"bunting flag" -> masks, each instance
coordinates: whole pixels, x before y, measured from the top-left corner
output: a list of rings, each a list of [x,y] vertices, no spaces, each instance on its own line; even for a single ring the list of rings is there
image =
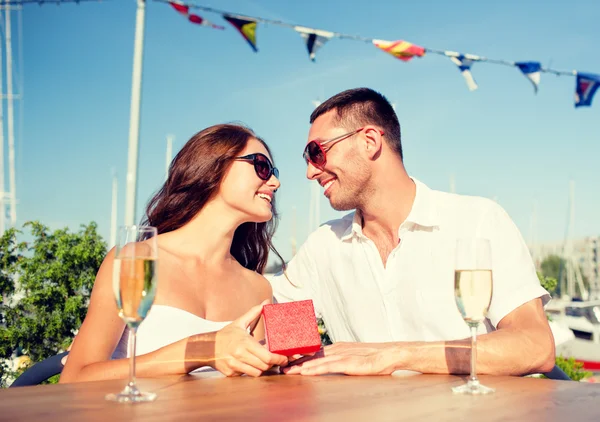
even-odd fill
[[[600,85],[600,75],[594,74],[585,73],[581,73],[577,72],[576,79],[575,102],[575,107],[586,106],[591,106],[592,100],[595,93]]]
[[[423,57],[426,53],[447,56],[458,67],[465,80],[470,91],[477,90],[478,86],[471,72],[472,65],[476,62],[486,62],[492,64],[518,68],[522,73],[533,85],[534,93],[538,92],[542,72],[576,77],[575,102],[575,107],[590,106],[594,95],[600,85],[600,74],[580,73],[575,70],[557,70],[546,67],[542,67],[541,63],[533,61],[519,62],[487,58],[487,57],[422,47],[403,40],[391,41],[382,40],[300,26],[291,23],[259,17],[251,17],[213,8],[190,3],[185,0],[155,0],[155,1],[168,4],[179,13],[183,15],[192,23],[220,29],[226,28],[216,25],[197,15],[189,13],[192,8],[220,15],[238,30],[251,47],[254,52],[258,52],[256,40],[256,32],[258,23],[266,23],[293,29],[302,36],[306,46],[310,60],[314,62],[318,50],[332,38],[347,39],[371,43],[380,49],[402,61],[409,62],[414,56]]]
[[[406,41],[401,40],[395,41],[389,41],[373,39],[372,41],[374,45],[386,52],[401,60],[405,61],[409,61],[415,56],[421,57],[425,55],[425,48],[418,46]]]
[[[455,63],[458,67],[465,80],[469,90],[472,91],[476,90],[478,86],[473,77],[470,70],[473,63],[481,58],[477,56],[460,54],[453,52],[445,52],[446,55],[449,56],[453,63]]]
[[[252,48],[254,52],[257,52],[258,50],[256,46],[256,35],[257,21],[249,18],[244,18],[244,19],[227,15],[223,15],[222,17],[235,27]]]
[[[299,26],[295,26],[294,30],[300,33],[304,40],[305,40],[310,60],[314,62],[315,58],[316,51],[325,44],[328,40],[334,36],[334,33],[331,32],[318,30]]]
[[[532,82],[534,89],[534,93],[537,94],[538,88],[541,78],[541,64],[538,62],[517,62],[515,64],[528,79]]]
[[[217,25],[205,19],[198,15],[189,13],[189,6],[180,3],[174,2],[168,2],[176,11],[185,16],[192,23],[203,26],[211,27],[217,29],[223,30],[226,29],[222,26]]]
[[[189,14],[189,6],[179,3],[171,1],[168,3],[178,12],[186,16]]]

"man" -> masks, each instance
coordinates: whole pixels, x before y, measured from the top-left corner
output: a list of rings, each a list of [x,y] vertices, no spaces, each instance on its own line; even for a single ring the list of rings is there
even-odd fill
[[[337,210],[356,210],[341,219],[328,222],[312,233],[289,264],[286,273],[273,276],[272,283],[275,297],[279,302],[312,299],[335,344],[324,348],[322,356],[285,369],[285,373],[312,375],[328,373],[365,374],[389,374],[397,370],[411,370],[429,373],[470,373],[470,333],[456,306],[454,295],[455,246],[457,238],[474,237],[489,239],[493,258],[493,295],[485,324],[481,324],[477,348],[477,373],[518,375],[551,371],[555,358],[554,340],[543,309],[550,296],[540,285],[528,250],[518,230],[504,210],[492,200],[434,191],[408,175],[404,167],[399,122],[392,107],[384,96],[370,89],[361,88],[341,92],[320,105],[310,117],[311,126],[305,152],[308,178],[321,184],[332,207]]]

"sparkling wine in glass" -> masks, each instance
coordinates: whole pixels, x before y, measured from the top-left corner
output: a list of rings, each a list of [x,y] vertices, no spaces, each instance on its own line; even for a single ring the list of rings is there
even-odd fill
[[[477,330],[479,325],[486,317],[491,301],[493,289],[492,270],[491,249],[489,240],[478,238],[458,239],[456,247],[455,282],[454,288],[456,304],[463,318],[469,327],[471,332],[471,373],[467,383],[453,388],[453,393],[476,395],[494,393],[494,389],[480,384],[476,374],[477,342]]]
[[[140,402],[153,401],[157,397],[155,393],[141,392],[136,385],[135,373],[136,333],[139,326],[145,318],[153,303],[157,284],[157,263],[158,257],[157,238],[157,231],[155,227],[147,226],[124,226],[119,230],[113,265],[113,288],[120,316],[126,324],[129,330],[128,352],[130,360],[129,382],[120,393],[106,395],[106,399],[119,402]]]

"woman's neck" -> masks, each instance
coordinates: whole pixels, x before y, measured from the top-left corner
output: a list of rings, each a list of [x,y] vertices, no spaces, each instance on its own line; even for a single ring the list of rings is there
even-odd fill
[[[183,257],[194,259],[207,265],[215,265],[219,266],[234,259],[231,255],[230,251],[235,231],[243,221],[232,212],[230,208],[217,201],[209,201],[193,219],[177,230],[161,235],[163,247],[170,252]]]

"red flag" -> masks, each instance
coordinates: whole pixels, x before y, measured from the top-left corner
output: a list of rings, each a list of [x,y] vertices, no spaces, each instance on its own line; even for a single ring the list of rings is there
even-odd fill
[[[188,15],[189,11],[189,6],[182,4],[174,2],[169,2],[170,5],[178,12],[186,16]]]
[[[203,18],[198,15],[192,14],[191,14],[188,16],[188,20],[193,23],[198,24],[202,24],[204,20],[203,19]]]
[[[199,25],[211,27],[217,29],[224,30],[224,27],[215,24],[205,19],[198,15],[189,13],[189,6],[178,2],[169,1],[168,3],[179,13],[187,17],[190,22]]]

